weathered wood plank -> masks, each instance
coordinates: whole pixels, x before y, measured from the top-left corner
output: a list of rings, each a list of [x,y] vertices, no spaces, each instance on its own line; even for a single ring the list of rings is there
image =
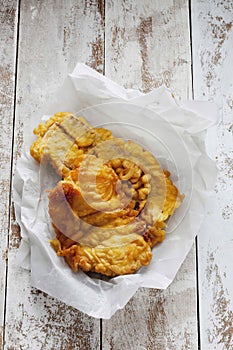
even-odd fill
[[[102,1],[50,1],[22,0],[20,10],[20,23],[17,98],[17,102],[15,134],[15,146],[14,155],[16,159],[19,155],[24,137],[23,126],[28,125],[31,115],[49,101],[51,96],[67,75],[74,67],[77,60],[85,62],[102,73],[104,58],[104,6]],[[93,319],[30,287],[30,276],[28,272],[21,269],[15,264],[14,258],[19,242],[19,233],[12,214],[12,226],[9,249],[8,262],[7,309],[5,331],[6,349],[13,349],[63,349],[97,349],[99,345],[99,331],[100,327],[99,320]]]
[[[140,289],[122,311],[118,311],[110,321],[103,321],[103,349],[107,350],[136,349],[134,350],[155,349],[164,350],[197,349],[196,308],[196,294],[193,273],[195,256],[195,251],[193,248],[182,266],[173,283],[166,292],[153,289]]]
[[[128,88],[138,88],[146,92],[152,88],[161,86],[163,84],[172,89],[177,98],[186,98],[192,96],[191,75],[191,63],[189,35],[188,1],[184,0],[179,0],[175,2],[168,0],[160,2],[151,0],[141,1],[120,1],[106,0],[106,56],[105,60],[106,64],[105,71],[107,76]]]
[[[15,81],[14,77],[15,69],[16,47],[17,27],[17,15],[18,1],[0,1],[0,22],[1,26],[0,33],[0,191],[1,195],[0,208],[0,347],[2,347],[3,335],[4,310],[5,288],[5,279],[7,255],[7,238],[9,226],[9,212],[8,210],[9,204],[11,168],[11,145],[13,125],[14,105],[14,91]]]
[[[106,3],[106,55],[105,60],[106,64],[105,71],[107,76],[128,87],[139,88],[144,91],[164,84],[173,90],[177,98],[190,98],[192,93],[191,72],[191,55],[190,51],[188,2],[183,0],[175,1],[144,1],[140,2],[130,1],[108,1]],[[103,321],[103,350],[118,349],[152,349],[167,350],[198,349],[197,330],[196,289],[195,250],[193,248],[171,286],[165,291],[141,289],[123,310],[117,312],[110,321]]]
[[[200,301],[201,345],[202,350],[223,349],[229,350],[233,348],[233,280],[232,265],[233,237],[233,200],[232,196],[233,186],[232,134],[233,92],[233,72],[232,68],[233,56],[233,2],[216,0],[198,1],[192,2],[193,50],[194,88],[194,95],[196,99],[215,101],[220,108],[221,122],[219,126],[216,155],[219,172],[218,181],[216,185],[216,196],[208,202],[208,213],[198,239],[199,255],[199,279]]]

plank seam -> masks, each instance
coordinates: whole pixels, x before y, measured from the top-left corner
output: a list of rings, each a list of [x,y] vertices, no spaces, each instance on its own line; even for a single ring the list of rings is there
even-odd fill
[[[18,4],[17,25],[16,41],[15,60],[15,67],[14,90],[14,94],[13,99],[14,97],[13,108],[13,112],[12,135],[12,143],[11,154],[10,177],[9,195],[8,210],[8,221],[7,244],[7,251],[9,248],[9,237],[11,224],[10,219],[11,221],[11,212],[12,190],[13,175],[14,155],[14,150],[15,130],[15,126],[16,104],[17,101],[16,96],[17,86],[18,66],[18,62],[19,42],[19,38],[20,16],[20,6],[21,0],[18,0]],[[7,295],[8,277],[8,260],[6,260],[5,275],[5,288],[4,303],[3,330],[3,334],[2,349],[4,350],[5,348],[5,344],[6,314]]]
[[[194,99],[194,85],[193,80],[194,82],[193,77],[193,55],[192,38],[192,16],[191,11],[192,7],[191,2],[193,0],[188,0],[189,10],[189,24],[190,34],[189,32],[190,36],[190,45],[191,61],[191,83],[192,95],[192,99]]]
[[[102,329],[103,325],[103,321],[104,320],[100,319],[100,350],[102,350],[103,346],[103,334]]]
[[[105,34],[106,29],[105,25],[106,21],[106,2],[107,1],[103,0],[104,2],[104,21],[103,25],[104,29],[104,39],[103,37],[104,43],[104,50],[103,65],[103,75],[105,75],[105,66],[106,50],[106,32]]]
[[[197,310],[197,324],[198,350],[202,349],[201,348],[200,326],[200,309],[199,290],[199,280],[198,265],[199,267],[198,260],[198,239],[196,236],[195,241],[195,249],[196,271],[196,286]],[[193,67],[193,54],[192,35],[193,30],[192,25],[192,0],[188,0],[189,10],[189,18],[190,38],[190,42],[191,62],[191,79],[192,95],[192,99],[194,99],[194,86]]]
[[[106,24],[106,2],[107,1],[103,0],[103,6],[104,14],[103,19],[104,17],[103,26],[103,39],[104,43],[103,58],[103,75],[105,75],[105,70],[106,48]],[[99,346],[100,350],[104,349],[103,348],[103,321],[101,317],[100,322],[100,342]]]
[[[198,339],[198,350],[201,350],[201,345],[200,328],[200,308],[199,291],[199,278],[198,265],[199,267],[198,260],[198,239],[196,236],[195,240],[196,262],[196,288],[197,294],[196,292],[197,298],[197,321]]]

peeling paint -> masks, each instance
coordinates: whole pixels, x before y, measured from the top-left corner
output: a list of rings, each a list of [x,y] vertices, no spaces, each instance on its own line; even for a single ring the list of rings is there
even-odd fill
[[[82,313],[49,296],[45,293],[33,288],[32,288],[27,300],[17,305],[18,310],[16,315],[14,315],[14,322],[6,324],[9,337],[8,340],[9,348],[15,349],[13,344],[17,344],[17,349],[30,349],[30,338],[33,343],[34,348],[47,349],[95,349],[99,346],[97,337],[94,337],[94,325],[91,317],[84,316]]]
[[[121,57],[122,51],[122,45],[127,39],[125,35],[125,28],[115,25],[115,26],[111,28],[111,34],[112,38],[111,42],[111,46],[114,52],[114,60],[117,66],[117,60]],[[115,70],[116,72],[116,68],[115,66]]]
[[[201,63],[203,68],[204,66],[206,71],[205,75],[206,83],[207,87],[210,87],[213,82],[217,77],[216,71],[213,67],[221,64],[225,58],[225,51],[223,50],[223,46],[225,42],[228,37],[228,33],[232,27],[232,21],[227,22],[220,16],[214,16],[209,13],[206,18],[209,25],[209,29],[212,36],[213,46],[214,44],[214,50],[210,50],[204,46],[201,55]],[[205,68],[208,67],[208,69]]]
[[[219,268],[215,261],[214,254],[210,253],[208,257],[208,266],[206,275],[208,280],[209,286],[211,289],[213,294],[213,298],[211,304],[211,313],[208,317],[212,325],[212,327],[207,330],[208,336],[208,340],[210,344],[218,344],[224,346],[224,349],[228,350],[232,350],[233,344],[233,312],[230,308],[230,300],[224,285]],[[211,282],[214,281],[214,284]]]
[[[149,48],[147,46],[147,40],[148,36],[152,36],[152,17],[148,17],[146,18],[142,18],[141,17],[139,26],[137,28],[138,42],[139,40],[141,59],[142,57],[141,77],[143,85],[142,89],[143,89],[144,92],[147,92],[152,88],[154,80],[153,76],[151,73],[149,64],[148,59],[149,61],[149,51],[148,53]]]
[[[171,350],[177,350],[176,341],[176,337],[171,327],[169,327],[169,319],[167,314],[165,310],[166,300],[162,291],[155,291],[157,292],[150,291],[148,296],[147,305],[147,311],[150,315],[150,318],[146,325],[147,329],[147,334],[149,335],[147,344],[147,348],[153,350],[155,342],[160,345],[160,350],[165,350],[168,348]],[[154,303],[154,299],[156,297],[157,301],[158,302]],[[163,342],[160,340],[163,339]]]
[[[100,34],[94,41],[90,43],[91,49],[91,57],[86,63],[94,69],[101,73],[103,72],[103,64],[104,50],[104,46],[103,39]]]
[[[226,220],[230,220],[233,214],[233,203],[230,204],[232,205],[227,205],[223,208],[222,215],[223,219]]]
[[[13,84],[8,84],[11,82],[13,82],[13,76],[12,67],[9,65],[11,64],[8,64],[4,66],[0,66],[0,70],[1,86],[1,94],[12,98],[13,88]],[[7,102],[9,103],[8,99]]]
[[[2,348],[3,334],[3,328],[4,327],[0,326],[0,345]]]
[[[196,309],[195,298],[195,277],[190,274],[189,266],[193,265],[194,249],[191,253],[183,265],[180,272],[177,276],[175,281],[171,284],[167,290],[160,290],[141,288],[132,298],[128,303],[123,310],[119,310],[110,320],[103,320],[102,335],[103,333],[103,349],[134,349],[153,350],[157,349],[162,350],[192,350],[197,349],[196,326],[196,320],[195,313]]]
[[[3,6],[1,6],[0,11],[0,17],[3,24],[4,21],[4,24],[13,28],[14,28],[16,16],[16,9],[14,5],[9,3],[7,5]]]
[[[21,156],[21,154],[24,138],[24,128],[23,121],[20,121],[17,128],[16,140],[15,155],[15,160],[16,162],[17,158]]]
[[[15,216],[14,203],[12,203],[11,210],[11,228],[9,240],[9,248],[12,249],[18,249],[20,245],[21,239],[20,227],[17,222]]]

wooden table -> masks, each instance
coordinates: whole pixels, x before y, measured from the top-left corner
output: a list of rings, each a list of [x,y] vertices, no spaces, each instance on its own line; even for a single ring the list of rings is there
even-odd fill
[[[0,207],[0,342],[4,349],[13,350],[24,349],[69,350],[73,349],[136,350],[191,350],[233,349],[233,285],[232,281],[233,221],[233,159],[232,155],[233,73],[233,2],[229,0],[165,0],[53,0],[0,0],[0,38],[1,42],[0,57],[0,190],[1,194]],[[27,126],[31,114],[39,109],[62,83],[67,74],[72,71],[77,61],[82,61],[125,87],[138,88],[145,92],[164,84],[172,89],[177,99],[191,98],[214,101],[219,105],[221,118],[217,140],[213,140],[217,147],[216,158],[219,169],[219,175],[214,196],[208,201],[206,217],[197,240],[171,286],[166,290],[140,289],[123,310],[118,311],[110,320],[100,320],[92,318],[30,287],[30,274],[16,265],[15,257],[20,241],[20,233],[14,217],[11,189],[15,161],[19,157],[24,137],[23,126]]]

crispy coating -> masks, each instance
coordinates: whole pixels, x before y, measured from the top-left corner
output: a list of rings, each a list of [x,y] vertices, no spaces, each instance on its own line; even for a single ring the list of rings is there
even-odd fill
[[[157,221],[155,223],[151,228],[149,228],[143,236],[150,246],[153,247],[158,243],[161,243],[164,239],[166,235],[165,229],[166,225],[165,222],[168,218],[181,204],[184,196],[180,194],[176,186],[175,186],[170,178],[170,174],[168,171],[164,171],[166,183],[166,197],[164,203],[163,209],[160,214]]]
[[[58,256],[64,256],[70,267],[76,272],[80,269],[84,271],[90,271],[100,273],[112,277],[118,275],[134,273],[136,271],[141,267],[149,264],[152,257],[151,248],[141,236],[137,234],[132,234],[125,236],[112,236],[108,239],[104,241],[99,245],[93,248],[76,244],[67,249],[62,249],[60,241],[56,239],[51,241],[51,243],[56,250]]]
[[[126,208],[119,208],[109,212],[104,211],[107,202],[103,201],[102,204],[97,201],[98,207],[101,211],[90,205],[88,203],[83,197],[79,187],[71,182],[63,180],[59,182],[55,189],[52,190],[49,195],[49,214],[54,225],[66,236],[77,241],[82,241],[83,237],[86,236],[92,227],[99,227],[114,228],[119,226],[119,228],[128,224],[137,216],[138,211],[131,208],[129,204]],[[99,242],[103,239],[102,231],[99,235]],[[94,191],[92,201],[92,205],[96,200]],[[91,191],[89,194],[89,203],[91,200]],[[112,202],[118,204],[118,200]]]
[[[170,172],[166,171],[164,171],[166,183],[166,196],[162,212],[158,219],[159,223],[160,222],[167,220],[169,216],[171,216],[175,210],[176,209],[180,206],[185,195],[181,195],[178,190],[176,186],[175,186],[170,178]]]
[[[57,113],[44,123],[42,123],[34,130],[34,134],[38,137],[31,146],[30,151],[31,155],[36,161],[40,162],[44,160],[50,161],[53,166],[59,175],[63,176],[68,173],[70,169],[73,169],[73,165],[79,156],[88,152],[92,148],[98,144],[108,139],[112,139],[113,137],[111,132],[103,128],[92,128],[83,117],[77,117],[71,113],[65,112]]]
[[[166,225],[163,221],[161,222],[157,222],[143,234],[143,237],[148,244],[149,244],[151,248],[153,247],[157,244],[162,242],[165,238],[166,234],[165,229]]]
[[[137,199],[133,194],[133,198],[128,196],[127,188],[124,188],[125,183],[123,178],[123,186],[111,162],[105,165],[95,156],[83,156],[82,159],[87,158],[87,163],[85,163],[83,169],[80,170],[82,162],[79,163],[79,167],[72,171],[61,181],[57,185],[50,193],[49,198],[49,213],[53,223],[64,235],[72,239],[74,236],[79,239],[79,242],[87,241],[86,236],[90,230],[90,226],[109,228],[121,227],[123,231],[130,233],[138,232],[133,225],[131,230],[129,226],[135,219],[144,207],[146,200],[144,195],[142,201],[137,193],[144,188],[149,191],[147,186],[150,179],[149,175],[145,176],[143,172],[137,168],[137,174],[136,181],[140,181],[140,176],[142,179],[141,184],[141,188],[137,190],[133,189],[137,195]],[[124,164],[123,170],[128,170],[133,164]],[[100,243],[104,238],[101,232],[99,233],[100,237],[95,239]],[[114,162],[120,169],[120,159]],[[82,180],[82,175],[84,180],[83,185],[81,187]],[[135,175],[133,178],[133,186],[135,183]],[[141,224],[145,229],[145,224]],[[85,227],[84,223],[88,223]]]
[[[65,256],[67,263],[76,271],[79,267],[85,271],[99,272],[111,276],[124,273],[131,273],[137,270],[142,264],[139,259],[138,264],[126,259],[124,268],[118,265],[117,255],[121,252],[127,256],[130,252],[132,247],[111,247],[111,253],[116,261],[115,266],[108,253],[110,248],[104,247],[106,242],[112,242],[112,237],[118,237],[119,242],[123,242],[123,238],[133,235],[142,235],[143,239],[151,248],[165,239],[165,221],[181,203],[182,197],[172,182],[167,171],[163,172],[164,179],[166,186],[166,194],[157,221],[153,222],[149,214],[157,207],[152,205],[149,210],[145,210],[144,222],[136,218],[144,207],[150,190],[151,175],[143,172],[138,165],[120,158],[116,158],[105,164],[98,163],[98,158],[94,156],[88,156],[88,162],[85,168],[84,176],[86,180],[84,184],[84,191],[86,183],[89,197],[87,202],[82,196],[79,184],[80,165],[86,156],[82,156],[75,170],[71,171],[57,186],[50,194],[50,201],[49,212],[53,222],[58,242],[60,242],[59,255]],[[109,201],[114,203],[117,180],[130,181],[134,191],[133,199],[128,206],[117,211],[109,212],[95,210],[89,203],[98,205],[100,209],[105,210],[110,207]],[[100,203],[95,191],[96,187],[104,202]],[[92,175],[98,172],[97,181],[93,182]],[[86,172],[86,168],[91,165],[92,172]],[[133,248],[134,253],[138,251],[134,243]],[[96,262],[102,256],[101,264]],[[74,221],[81,217],[78,224]],[[141,208],[137,205],[143,203]],[[57,240],[52,243],[56,245]],[[144,194],[142,190],[147,190]],[[121,229],[116,230],[117,226]]]
[[[113,236],[126,236],[132,234],[138,234],[142,236],[142,233],[145,232],[146,227],[145,223],[141,221],[137,218],[129,225],[123,226],[117,226],[109,227],[108,225],[100,227],[96,226],[91,226],[86,222],[81,220],[79,225],[76,231],[74,230],[73,236],[68,236],[63,233],[53,224],[54,229],[56,233],[57,239],[60,241],[62,249],[65,249],[77,244],[89,247],[94,247],[98,245],[101,245],[103,241],[109,239]]]
[[[152,257],[151,248],[164,240],[165,236],[166,221],[180,205],[183,198],[170,178],[170,173],[161,169],[160,165],[152,154],[133,141],[125,141],[119,138],[114,138],[111,131],[101,128],[92,128],[83,117],[75,117],[72,113],[63,112],[57,113],[44,123],[39,125],[34,131],[37,139],[31,146],[31,154],[39,163],[43,160],[48,161],[62,178],[54,189],[49,192],[49,213],[56,236],[51,242],[58,255],[64,257],[71,268],[75,271],[79,270],[96,272],[112,277],[118,275],[134,273],[142,266],[148,265]]]

